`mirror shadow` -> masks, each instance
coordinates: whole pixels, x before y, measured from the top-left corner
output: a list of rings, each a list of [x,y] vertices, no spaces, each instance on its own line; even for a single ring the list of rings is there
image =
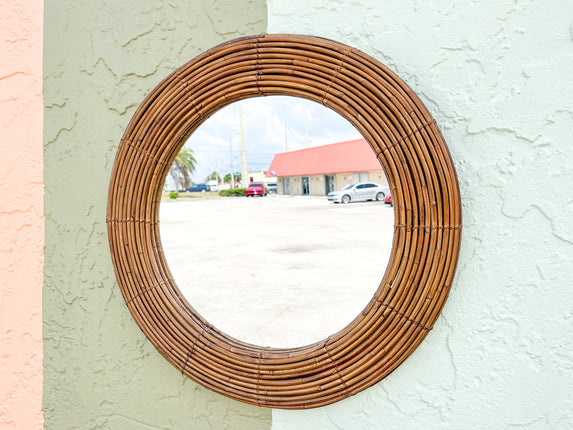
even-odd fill
[[[351,322],[369,302],[380,283],[388,262],[393,238],[393,213],[386,177],[372,150],[350,123],[334,112],[314,102],[286,95],[241,100],[220,110],[202,124],[186,142],[174,162],[166,179],[160,211],[160,234],[166,260],[179,289],[192,307],[218,329],[238,339],[255,345],[285,348],[307,345],[321,340],[339,331]]]

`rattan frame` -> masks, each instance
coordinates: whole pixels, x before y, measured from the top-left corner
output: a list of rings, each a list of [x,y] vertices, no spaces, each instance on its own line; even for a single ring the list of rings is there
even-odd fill
[[[138,325],[161,354],[181,372],[204,386],[234,399],[261,406],[291,409],[318,407],[346,398],[380,381],[409,356],[430,331],[447,299],[456,268],[461,237],[461,206],[457,179],[448,149],[435,121],[414,92],[388,68],[360,51],[330,40],[303,35],[262,35],[236,39],[209,50],[173,72],[146,97],[133,116],[120,142],[112,172],[108,196],[107,222],[111,253],[118,283],[129,310]],[[333,109],[353,124],[369,143],[384,168],[390,183],[394,202],[395,230],[390,260],[378,289],[368,305],[346,328],[315,344],[291,349],[265,348],[244,343],[221,332],[204,320],[181,295],[165,261],[159,235],[158,214],[162,187],[170,165],[186,139],[203,121],[223,106],[241,99],[267,95],[288,95],[309,99]]]

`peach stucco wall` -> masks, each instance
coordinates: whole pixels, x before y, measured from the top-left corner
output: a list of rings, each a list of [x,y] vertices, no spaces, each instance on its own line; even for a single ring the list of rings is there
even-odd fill
[[[43,160],[42,137],[43,114],[42,87],[43,0],[1,0],[0,5],[0,292],[0,428],[4,430],[42,428],[42,275],[44,240],[43,197]]]

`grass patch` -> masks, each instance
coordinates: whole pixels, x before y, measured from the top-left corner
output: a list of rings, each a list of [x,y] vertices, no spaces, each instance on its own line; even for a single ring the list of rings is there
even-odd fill
[[[178,197],[174,200],[170,199],[170,192],[163,192],[161,197],[161,201],[187,201],[209,199],[218,198],[220,197],[217,192],[188,192],[178,192]]]
[[[245,196],[245,188],[232,188],[230,189],[220,190],[218,194],[222,197],[232,197]]]

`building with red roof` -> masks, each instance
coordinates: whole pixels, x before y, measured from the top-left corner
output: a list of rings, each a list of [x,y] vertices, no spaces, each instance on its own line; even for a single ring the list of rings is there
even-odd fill
[[[381,166],[369,144],[363,138],[349,141],[314,147],[299,150],[276,154],[266,174],[267,177],[277,177],[277,189],[279,194],[323,196],[336,189],[340,189],[349,184],[367,181],[375,182],[381,185],[387,185],[387,180]]]

